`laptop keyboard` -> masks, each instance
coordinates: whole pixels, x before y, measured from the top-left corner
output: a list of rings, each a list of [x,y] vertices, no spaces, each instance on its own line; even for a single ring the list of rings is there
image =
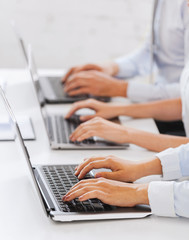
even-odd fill
[[[65,119],[63,116],[59,115],[55,115],[53,116],[47,116],[46,118],[46,122],[50,139],[53,141],[55,141],[58,143],[73,143],[69,138],[70,134],[81,124],[81,122],[78,115],[74,115],[69,119]],[[78,142],[73,142],[76,144],[95,144],[95,142],[93,138],[88,138],[80,143]]]
[[[78,178],[74,175],[76,165],[65,165],[61,166],[44,166],[42,167],[43,173],[52,192],[55,198],[60,210],[64,212],[95,212],[110,211],[114,209],[115,209],[115,207],[102,203],[101,201],[97,199],[93,199],[82,202],[81,202],[77,199],[73,200],[70,202],[63,202],[62,197],[69,191],[72,186],[79,182]],[[91,178],[91,177],[88,173],[85,177],[85,179],[87,179]]]

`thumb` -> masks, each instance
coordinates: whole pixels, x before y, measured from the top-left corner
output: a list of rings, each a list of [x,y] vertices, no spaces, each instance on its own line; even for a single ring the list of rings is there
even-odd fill
[[[95,178],[99,178],[102,177],[107,179],[116,180],[117,179],[116,176],[117,174],[114,172],[100,172],[95,174]]]
[[[96,115],[95,113],[94,115],[90,115],[82,116],[80,118],[81,121],[87,121],[97,116]]]

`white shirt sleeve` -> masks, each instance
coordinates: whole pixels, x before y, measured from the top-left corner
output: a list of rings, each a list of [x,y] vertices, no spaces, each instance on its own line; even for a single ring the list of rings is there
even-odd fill
[[[155,101],[165,99],[169,99],[180,98],[180,85],[179,83],[165,84],[158,83],[156,84],[150,84],[137,81],[129,81],[127,93],[128,98],[133,101],[136,102],[140,102]]]
[[[162,167],[163,175],[163,180],[174,180],[178,179],[182,177],[188,177],[189,175],[189,144],[185,144],[187,145],[182,145],[179,147],[173,149],[173,148],[168,149],[160,153],[156,154],[156,158],[157,157],[160,159]]]
[[[160,216],[176,217],[174,205],[174,182],[156,182],[154,181],[149,184],[148,192],[148,196],[151,209],[153,215],[154,214]]]
[[[152,182],[149,184],[148,195],[150,205],[152,213],[158,216],[171,217],[178,217],[176,216],[189,218],[189,181],[185,181],[181,182]]]
[[[152,211],[152,213],[161,216],[174,217],[178,216],[185,217],[189,218],[189,181],[177,182],[152,182],[149,184],[148,195],[150,204]],[[180,179],[178,178],[189,176],[189,144],[186,144],[174,149],[170,148],[156,155],[160,160],[162,165],[163,175],[163,180],[167,180]]]

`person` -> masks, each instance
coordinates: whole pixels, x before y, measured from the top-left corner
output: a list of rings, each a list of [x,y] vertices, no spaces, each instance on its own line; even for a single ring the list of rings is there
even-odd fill
[[[141,204],[150,205],[152,213],[158,216],[173,217],[185,217],[189,218],[189,207],[188,203],[189,195],[189,181],[174,181],[176,180],[180,180],[184,177],[189,177],[189,143],[175,148],[169,148],[160,153],[156,154],[152,159],[143,161],[136,162],[120,159],[113,156],[103,157],[94,157],[87,159],[77,167],[75,173],[81,181],[70,189],[67,194],[63,197],[63,201],[70,201],[77,198],[81,201],[86,201],[87,199],[96,198],[107,204],[122,207],[132,207]],[[185,124],[187,135],[189,131],[189,72],[189,64],[184,70],[181,79],[182,113],[183,119]],[[96,174],[94,179],[81,180],[91,169],[107,168],[112,170],[112,172],[100,172]],[[157,174],[162,176],[162,181],[152,181],[149,183],[136,183],[135,181],[143,177]],[[175,100],[181,114],[181,100]],[[149,142],[153,139],[149,138]],[[173,111],[175,108],[173,106],[172,111]],[[165,115],[167,115],[165,110]]]
[[[82,121],[86,121],[78,126],[78,128],[71,134],[70,139],[72,141],[80,141],[93,136],[98,136],[107,140],[119,143],[132,143],[156,152],[160,152],[171,147],[177,147],[180,145],[189,143],[189,64],[187,64],[181,76],[181,93],[182,99],[174,99],[164,100],[147,103],[135,104],[126,106],[103,103],[93,100],[88,100],[75,103],[66,116],[68,118],[76,111],[81,108],[91,108],[97,112],[93,115],[89,115],[80,117]],[[187,137],[172,136],[172,135],[155,134],[117,124],[107,120],[120,115],[124,115],[137,118],[154,118],[158,120],[168,121],[173,120],[178,120],[182,119],[183,121]]]
[[[177,216],[189,218],[189,206],[188,202],[189,196],[189,181],[183,181],[179,182],[175,181],[184,177],[189,177],[189,144],[183,145],[175,149],[169,149],[156,155],[155,157],[150,160],[140,162],[136,162],[124,160],[112,156],[104,157],[95,157],[87,159],[77,167],[75,174],[81,180],[91,169],[107,168],[112,170],[112,172],[100,172],[96,174],[94,179],[82,180],[70,189],[70,191],[63,197],[63,201],[70,201],[77,198],[81,201],[85,201],[89,199],[96,198],[107,204],[122,207],[132,207],[141,204],[150,205],[152,213],[159,216],[172,217],[177,217]],[[162,175],[162,181],[153,181],[149,183],[127,183],[129,182],[133,182],[142,177],[150,175],[157,175],[155,174]]]
[[[186,0],[155,0],[155,11],[153,25],[152,37],[138,50],[128,56],[124,56],[108,64],[90,64],[73,67],[67,73],[63,79],[65,86],[65,90],[69,95],[74,96],[80,94],[92,94],[96,96],[118,96],[127,97],[133,101],[142,102],[159,100],[164,99],[172,99],[180,97],[179,84],[180,76],[185,64],[189,58],[189,16],[187,8]],[[151,73],[151,61],[153,55],[154,64],[157,68],[158,72],[154,83],[148,84],[141,81],[131,81],[134,77],[147,75]],[[120,81],[120,78],[125,80],[127,81]],[[151,54],[151,48],[153,49]]]

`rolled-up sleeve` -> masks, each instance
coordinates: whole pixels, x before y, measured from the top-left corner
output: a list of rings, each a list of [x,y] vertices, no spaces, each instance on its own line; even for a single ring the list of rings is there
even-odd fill
[[[184,217],[189,218],[189,181],[185,181],[183,182],[152,182],[149,184],[148,195],[150,205],[152,213],[158,216],[171,217]]]
[[[162,181],[158,182],[150,182],[148,192],[149,201],[152,211],[152,213],[158,215],[158,216],[175,217],[177,216],[189,218],[189,181],[176,182],[172,181]],[[162,167],[163,174],[162,179],[165,180],[174,180],[179,179],[182,177],[189,177],[189,144],[186,144],[174,149],[170,148],[156,155],[160,159]]]
[[[178,179],[182,177],[188,177],[189,175],[189,144],[185,144],[187,145],[182,145],[179,147],[174,149],[172,148],[166,150],[162,152],[157,154],[156,157],[158,157],[160,159],[162,167],[163,175],[163,180],[174,180]]]
[[[152,213],[159,216],[176,217],[174,205],[174,182],[152,182],[149,184],[148,195],[149,201]]]

